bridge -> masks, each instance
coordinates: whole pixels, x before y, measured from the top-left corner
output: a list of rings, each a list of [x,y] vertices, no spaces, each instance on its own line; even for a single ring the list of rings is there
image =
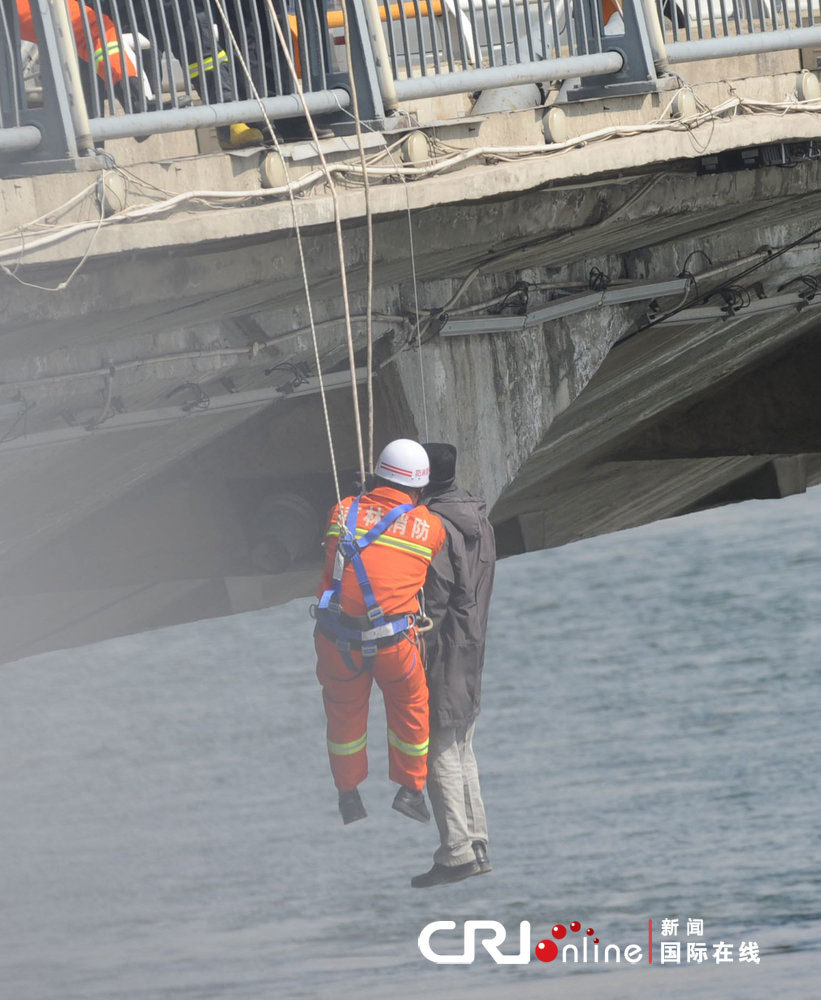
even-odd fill
[[[374,450],[394,435],[453,441],[460,450],[460,479],[489,499],[501,557],[518,554],[717,505],[796,493],[821,480],[820,306],[821,6],[817,0],[338,0],[0,0],[0,657],[4,660],[133,631],[264,607],[310,592],[316,581],[323,521],[337,486],[349,491]]]

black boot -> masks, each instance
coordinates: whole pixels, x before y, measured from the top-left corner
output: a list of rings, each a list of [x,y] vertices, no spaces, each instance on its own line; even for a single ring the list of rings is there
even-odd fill
[[[367,817],[367,813],[361,799],[358,790],[339,792],[339,810],[345,825],[349,824]]]
[[[302,118],[277,119],[277,131],[284,142],[309,141],[314,139],[306,119]],[[314,119],[314,127],[318,139],[332,138],[335,134],[333,130],[322,125]]]
[[[423,792],[401,786],[395,796],[392,807],[396,810],[411,818],[423,823],[429,822],[430,816],[425,800]]]
[[[423,888],[443,884],[447,884],[460,881],[480,873],[479,867],[476,861],[470,861],[464,864],[453,866],[445,866],[434,863],[433,867],[427,872],[411,879],[411,886],[415,888]]]
[[[486,846],[482,841],[476,841],[472,843],[478,870],[477,874],[484,874],[493,870],[488,857]]]

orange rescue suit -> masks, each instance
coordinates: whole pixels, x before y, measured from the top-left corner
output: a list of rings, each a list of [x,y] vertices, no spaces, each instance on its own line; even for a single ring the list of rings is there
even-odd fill
[[[104,55],[107,50],[113,82],[118,83],[126,76],[137,77],[137,69],[133,62],[121,52],[114,23],[107,16],[103,14],[104,41],[101,37],[96,12],[88,6],[84,8],[94,52],[90,53],[80,4],[75,0],[67,0],[68,12],[75,38],[79,57],[86,62],[95,65],[97,73],[102,79],[106,78]],[[18,15],[22,40],[37,43],[35,29],[29,0],[17,0]]]
[[[427,684],[415,627],[400,640],[377,651],[371,672],[362,669],[362,652],[353,648],[348,655],[355,668],[353,673],[334,641],[316,628],[317,677],[322,687],[327,723],[327,743],[331,770],[338,791],[353,791],[368,774],[366,745],[369,696],[374,679],[383,692],[388,728],[389,775],[392,781],[421,791],[426,781],[429,728]],[[414,614],[418,611],[418,594],[424,583],[430,562],[445,542],[445,531],[438,516],[419,505],[402,516],[362,552],[361,557],[376,598],[385,615]],[[362,535],[391,509],[408,501],[408,495],[399,488],[379,486],[360,498],[356,533]],[[365,615],[366,608],[353,567],[347,564],[343,573],[340,605],[344,614],[354,618]],[[326,537],[326,563],[317,597],[330,588],[340,529],[337,505],[331,511]],[[342,500],[342,522],[346,521],[353,497]]]

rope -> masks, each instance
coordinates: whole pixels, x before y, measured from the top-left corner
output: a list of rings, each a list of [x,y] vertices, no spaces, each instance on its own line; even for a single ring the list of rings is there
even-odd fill
[[[338,192],[319,141],[313,119],[306,104],[301,80],[291,57],[279,18],[271,0],[266,0],[270,15],[295,87],[296,92],[302,104],[304,115],[314,141],[334,206],[334,219],[341,281],[353,405],[354,421],[357,443],[360,476],[363,483],[365,478],[365,464],[356,375],[356,369],[344,248]],[[269,128],[273,130],[266,116]],[[221,4],[221,0],[214,1]]]
[[[252,93],[259,107],[275,148],[283,163],[290,202],[310,326],[317,374],[319,385],[337,503],[337,507],[341,512],[341,495],[336,457],[332,431],[313,312],[312,300],[303,244],[296,206],[295,194],[292,188],[286,159],[282,155],[278,138],[263,103],[229,22],[221,0],[214,0],[235,53],[241,65]]]
[[[419,308],[415,256],[413,240],[411,209],[407,182],[403,175],[403,182],[406,198],[406,207],[408,222],[408,233],[413,285],[415,313],[417,320],[417,339],[419,364],[425,436],[425,440],[429,442],[429,436],[424,367],[422,349],[422,328],[419,319]]]
[[[370,199],[370,186],[358,104],[358,96],[352,59],[351,35],[349,30],[346,36],[346,60],[351,89],[354,122],[358,145],[363,179],[363,190],[366,215],[367,237],[367,300],[366,304],[367,326],[367,393],[368,415],[368,471],[372,474],[374,470],[374,410],[373,387],[373,325],[372,316],[373,294],[373,259],[374,255],[373,220]],[[352,22],[349,17],[347,0],[342,0],[342,8],[345,25],[350,26]]]
[[[425,437],[426,441],[430,439],[427,413],[425,379],[422,352],[422,322],[420,318],[416,267],[412,227],[412,218],[409,191],[406,177],[396,163],[393,153],[395,148],[399,146],[401,142],[386,148],[377,158],[387,156],[403,184],[406,203],[406,211],[408,222],[408,234],[414,302],[414,314],[416,318],[416,330],[419,355],[421,391]],[[340,111],[350,117],[350,112],[340,106]],[[363,180],[367,184],[365,168],[363,168]],[[413,334],[413,329],[409,335],[409,344]],[[366,122],[366,127],[375,132],[370,126]]]

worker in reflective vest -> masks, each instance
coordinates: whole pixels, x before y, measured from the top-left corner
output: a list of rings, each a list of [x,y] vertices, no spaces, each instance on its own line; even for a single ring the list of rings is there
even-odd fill
[[[98,76],[106,80],[106,56],[111,69],[112,80],[116,84],[122,82],[124,78],[137,78],[137,68],[127,50],[121,49],[114,24],[106,15],[102,14],[102,32],[100,28],[96,12],[90,6],[82,5],[76,0],[66,0],[70,20],[76,42],[77,51],[81,60],[94,65]],[[31,11],[30,0],[16,0],[22,40],[37,43],[35,28]],[[85,28],[87,22],[89,31],[87,35]]]
[[[346,824],[367,816],[357,788],[367,775],[367,722],[369,699],[373,679],[382,689],[388,725],[389,777],[400,785],[392,806],[407,816],[426,823],[430,818],[423,792],[426,779],[429,732],[428,692],[418,634],[421,613],[418,597],[431,561],[444,544],[445,534],[440,518],[416,503],[429,475],[427,454],[419,443],[401,438],[384,447],[375,469],[375,487],[357,497],[348,497],[331,511],[326,537],[326,562],[315,608],[317,665],[327,719],[327,743],[332,774],[339,793],[339,809]]]
[[[230,31],[243,37],[236,24],[231,22],[232,2],[222,3],[222,9],[229,20],[225,24],[219,7],[206,3],[179,2],[179,0],[163,0],[171,50],[182,64],[186,64],[191,85],[197,90],[204,104],[236,102],[238,96],[228,52],[232,44]],[[239,148],[263,143],[264,137],[261,131],[244,123],[217,127],[217,136],[223,148]],[[242,66],[237,58],[235,69],[240,79],[244,79]]]

